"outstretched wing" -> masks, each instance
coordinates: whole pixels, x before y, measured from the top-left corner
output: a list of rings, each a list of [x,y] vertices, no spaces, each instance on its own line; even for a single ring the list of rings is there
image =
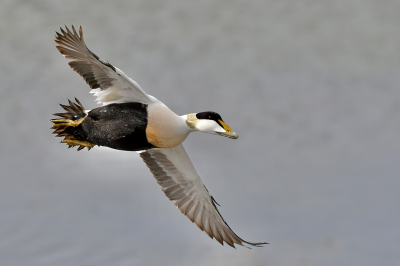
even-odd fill
[[[184,214],[202,230],[206,232],[211,238],[215,238],[221,245],[224,242],[233,247],[235,243],[241,245],[244,243],[254,246],[260,246],[267,243],[262,242],[258,243],[253,243],[245,241],[236,235],[221,216],[216,206],[216,202],[205,187],[201,178],[192,163],[182,144],[170,149],[161,148],[148,150],[140,152],[140,155],[161,186],[163,191],[166,195],[179,209]]]
[[[69,64],[73,70],[83,77],[92,90],[91,92],[97,97],[97,101],[104,105],[112,103],[137,102],[148,104],[157,100],[153,97],[149,95],[133,80],[128,77],[120,70],[109,63],[101,59],[87,48],[83,38],[82,28],[80,27],[78,35],[73,25],[71,32],[66,26],[66,31],[60,28],[62,34],[56,32],[57,35],[55,41],[58,45],[56,47],[65,58],[73,60]]]

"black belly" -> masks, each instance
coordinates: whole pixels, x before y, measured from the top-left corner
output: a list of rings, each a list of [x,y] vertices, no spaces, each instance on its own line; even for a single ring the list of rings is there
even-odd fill
[[[77,129],[81,127],[80,133],[83,135],[79,138],[86,138],[86,140],[97,145],[109,147],[114,149],[130,151],[144,150],[156,147],[149,143],[146,136],[147,118],[147,105],[139,103],[123,103],[121,104],[111,104],[91,110],[88,115]]]

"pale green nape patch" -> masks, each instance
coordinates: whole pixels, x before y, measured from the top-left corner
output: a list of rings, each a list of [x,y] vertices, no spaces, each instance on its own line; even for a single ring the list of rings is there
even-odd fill
[[[196,117],[196,113],[192,113],[187,115],[186,123],[189,127],[194,129],[196,126],[196,122],[197,124],[198,118]]]

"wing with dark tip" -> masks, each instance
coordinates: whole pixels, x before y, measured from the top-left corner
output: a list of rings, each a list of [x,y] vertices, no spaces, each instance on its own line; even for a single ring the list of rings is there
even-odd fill
[[[209,193],[202,180],[192,163],[187,153],[182,145],[170,149],[163,148],[157,149],[153,149],[140,152],[140,155],[156,179],[165,194],[179,209],[184,214],[202,230],[206,232],[211,238],[215,238],[222,246],[224,242],[233,247],[235,243],[239,245],[247,244],[253,246],[260,246],[266,244],[265,242],[253,243],[243,240],[234,233],[222,217],[217,209],[215,200]]]
[[[137,102],[148,104],[157,100],[153,97],[149,95],[134,81],[127,76],[120,70],[109,63],[101,59],[87,48],[83,38],[82,27],[79,28],[79,35],[72,25],[72,31],[65,26],[66,30],[60,28],[61,34],[57,32],[55,41],[59,46],[55,46],[64,57],[73,60],[68,63],[73,70],[83,77],[92,90],[98,101],[104,105],[112,103]]]

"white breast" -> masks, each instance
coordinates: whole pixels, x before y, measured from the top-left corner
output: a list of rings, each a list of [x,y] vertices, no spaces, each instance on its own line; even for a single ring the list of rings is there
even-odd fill
[[[148,122],[146,130],[146,135],[149,143],[157,147],[166,148],[171,148],[181,144],[192,130],[186,125],[185,119],[179,116],[172,111],[165,105],[161,103],[154,104],[150,104],[148,107]]]

